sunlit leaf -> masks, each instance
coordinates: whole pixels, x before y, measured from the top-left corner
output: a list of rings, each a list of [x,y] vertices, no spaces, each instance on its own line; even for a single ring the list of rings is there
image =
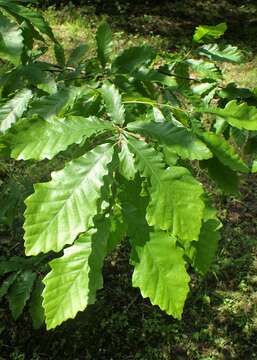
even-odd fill
[[[24,226],[25,232],[25,246],[27,255],[35,255],[41,252],[47,252],[52,250],[58,252],[67,244],[72,244],[78,235],[87,230],[92,226],[92,221],[97,212],[97,203],[101,195],[101,188],[103,185],[103,177],[108,174],[108,170],[107,165],[112,161],[113,147],[108,144],[104,144],[97,147],[79,158],[72,161],[62,170],[52,173],[52,179],[49,183],[36,184],[34,194],[27,198],[26,202],[27,208],[25,212],[25,222]]]
[[[134,287],[139,287],[143,297],[149,297],[152,304],[157,305],[168,314],[178,319],[181,319],[184,304],[189,288],[188,284],[190,279],[186,271],[185,261],[183,258],[183,250],[175,245],[173,238],[164,232],[156,232],[151,233],[150,240],[145,244],[140,253],[139,257],[139,261],[135,266],[132,282]]]

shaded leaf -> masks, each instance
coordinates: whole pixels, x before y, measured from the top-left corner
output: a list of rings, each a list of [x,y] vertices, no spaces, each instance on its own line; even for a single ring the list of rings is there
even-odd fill
[[[208,271],[213,260],[216,254],[218,246],[218,243],[221,237],[219,231],[218,231],[221,226],[219,220],[211,219],[203,223],[200,234],[199,239],[195,244],[196,253],[193,259],[193,265],[196,270],[204,274]]]
[[[44,313],[44,309],[42,305],[43,299],[42,294],[44,287],[41,279],[39,277],[36,281],[34,288],[32,292],[31,298],[29,306],[29,310],[32,320],[33,328],[35,329],[39,329],[42,325],[44,322],[45,317]]]
[[[89,303],[91,304],[95,303],[97,291],[103,287],[103,279],[102,270],[105,258],[108,252],[108,246],[110,245],[109,240],[111,233],[111,220],[107,217],[103,217],[101,214],[99,217],[94,219],[94,225],[97,231],[92,235],[92,251],[89,260],[90,271],[89,276]]]
[[[27,20],[37,29],[42,33],[48,36],[51,40],[55,42],[56,41],[51,28],[47,22],[39,12],[40,11],[35,11],[29,7],[22,6],[14,3],[10,1],[2,0],[0,0],[0,6],[2,7],[12,15],[17,15],[22,18]]]
[[[249,172],[248,166],[247,166],[235,151],[233,147],[222,137],[210,132],[202,132],[198,134],[201,139],[205,142],[212,152],[218,159],[222,163],[230,168],[231,170],[245,173]]]
[[[129,241],[131,245],[130,263],[134,264],[139,260],[138,256],[138,252],[144,245],[149,239],[149,233],[150,229],[146,220],[146,210],[149,200],[147,194],[143,194],[142,182],[138,175],[134,181],[130,181],[124,180],[121,184],[121,190],[119,193],[119,197],[121,204],[122,213],[127,233],[129,237]]]
[[[230,99],[228,100],[237,99],[245,99],[254,98],[254,93],[250,90],[251,89],[238,87],[236,83],[232,82],[232,83],[227,84],[227,86],[222,88],[219,93],[219,96],[224,99]]]
[[[7,296],[9,304],[10,309],[13,317],[16,320],[22,313],[28,299],[29,299],[30,295],[34,282],[36,278],[36,274],[29,270],[26,270],[19,275],[9,291]]]
[[[66,62],[65,60],[65,56],[64,49],[60,43],[55,43],[54,45],[54,49],[55,57],[57,61],[57,63],[60,67],[64,67]]]
[[[112,70],[113,72],[124,73],[130,73],[141,66],[150,64],[155,57],[156,55],[155,51],[151,48],[147,46],[143,46],[139,47],[132,47],[123,51],[114,61],[112,65]]]
[[[110,59],[110,55],[111,57],[113,43],[112,38],[112,32],[110,27],[107,22],[103,21],[100,25],[97,30],[96,35],[97,47],[97,51],[98,57],[103,67],[104,66],[108,63]]]
[[[220,229],[222,226],[222,224],[218,218],[216,210],[212,205],[207,197],[205,197],[205,205],[203,221],[199,238],[197,242],[190,243],[190,247],[186,248],[186,255],[190,258],[195,269],[200,273],[205,274],[209,269],[212,263],[217,251],[219,239],[221,238],[220,233]]]
[[[88,46],[86,44],[82,44],[73,49],[67,61],[67,65],[78,65],[83,59],[83,58],[88,50]]]
[[[0,261],[0,274],[1,276],[6,274],[10,272],[15,272],[20,270],[23,269],[23,263],[21,262],[21,258],[17,256],[15,256],[7,260],[4,260]]]
[[[207,168],[210,177],[214,180],[217,185],[224,193],[229,194],[237,194],[238,192],[238,178],[237,173],[232,170],[228,167],[222,164],[217,158],[213,158],[203,162],[201,165],[205,168]]]
[[[110,231],[107,243],[107,253],[109,253],[114,250],[119,243],[123,241],[126,235],[126,229],[125,224],[123,220],[121,210],[119,204],[116,206],[114,206],[113,211],[110,217]]]
[[[16,279],[19,273],[15,272],[17,273],[13,273],[6,278],[2,283],[0,287],[0,299],[1,301],[2,297],[6,295],[9,289],[12,285]]]
[[[68,108],[72,106],[76,98],[79,94],[81,90],[74,87],[68,87],[58,91],[57,93],[39,98],[39,99],[34,101],[31,105],[30,111],[28,113],[28,117],[32,117],[32,116],[36,115],[46,120],[53,120],[57,116],[61,116]]]
[[[150,69],[142,67],[140,67],[137,71],[133,72],[132,76],[137,80],[144,81],[160,83],[169,87],[177,88],[178,86],[177,82],[175,77],[169,76],[162,73],[154,69]]]

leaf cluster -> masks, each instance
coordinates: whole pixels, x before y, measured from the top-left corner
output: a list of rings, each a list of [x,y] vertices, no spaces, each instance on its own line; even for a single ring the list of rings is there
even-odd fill
[[[145,45],[126,49],[119,54],[115,54],[111,29],[105,21],[100,25],[96,34],[96,57],[88,56],[86,44],[75,48],[68,60],[61,45],[56,40],[50,27],[40,14],[12,0],[7,3],[0,0],[0,58],[10,68],[0,79],[1,99],[2,105],[0,109],[1,156],[22,160],[51,160],[61,152],[69,159],[64,168],[51,174],[51,181],[34,185],[34,193],[26,199],[24,238],[26,255],[32,256],[53,251],[61,254],[49,263],[51,270],[44,278],[43,305],[47,329],[54,328],[95,302],[97,291],[103,286],[102,269],[104,258],[128,235],[131,248],[130,261],[134,268],[132,284],[140,289],[141,295],[174,317],[180,320],[189,288],[189,266],[201,273],[207,272],[217,249],[221,224],[201,182],[193,175],[196,168],[205,168],[220,189],[228,194],[237,192],[238,174],[250,172],[253,157],[246,156],[243,150],[248,148],[253,155],[257,125],[256,90],[238,88],[233,83],[224,87],[220,62],[238,63],[242,62],[242,54],[238,48],[231,46],[220,46],[212,41],[223,35],[227,27],[222,23],[215,27],[201,26],[196,29],[192,50],[186,54],[161,53]],[[35,277],[34,272],[19,272],[19,280],[7,277],[1,288],[7,293],[9,287],[14,294],[22,288],[23,297],[18,305],[10,302],[11,310],[16,318],[28,299]],[[56,60],[53,64],[40,59],[46,50],[49,40],[54,48]],[[40,42],[45,46],[33,47],[34,41]],[[252,171],[257,171],[255,159]]]

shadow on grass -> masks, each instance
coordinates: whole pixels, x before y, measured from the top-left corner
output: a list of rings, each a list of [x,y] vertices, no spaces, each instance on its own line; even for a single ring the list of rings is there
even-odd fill
[[[194,1],[190,0],[156,1],[153,0],[141,2],[143,1],[84,1],[73,1],[74,4],[79,4],[88,8],[97,15],[102,16],[107,15],[111,20],[112,26],[129,33],[145,35],[160,35],[169,39],[170,46],[190,45],[191,38],[195,27],[201,24],[213,25],[225,21],[228,25],[228,30],[225,36],[225,40],[232,43],[237,44],[249,51],[256,53],[257,49],[256,35],[257,31],[257,3],[253,0],[235,1],[237,0],[202,0]],[[72,5],[67,1],[59,2],[59,9],[61,9],[66,5],[71,8],[76,7],[80,9],[79,5]],[[51,1],[55,4],[59,1]]]

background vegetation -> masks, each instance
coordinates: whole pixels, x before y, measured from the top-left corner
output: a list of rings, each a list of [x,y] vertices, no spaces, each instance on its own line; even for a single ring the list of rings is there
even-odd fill
[[[152,360],[173,359],[177,360],[188,359],[206,360],[215,359],[257,359],[257,278],[256,274],[257,260],[256,231],[257,215],[255,178],[245,176],[242,180],[240,197],[235,198],[214,194],[219,208],[227,209],[219,214],[225,225],[217,259],[207,277],[203,278],[195,276],[191,285],[192,291],[187,303],[182,321],[173,320],[141,297],[138,290],[130,288],[130,268],[127,261],[128,249],[126,241],[110,256],[105,265],[105,289],[98,293],[98,303],[77,316],[76,320],[69,321],[53,332],[47,332],[43,329],[33,331],[27,312],[17,323],[12,320],[4,300],[0,306],[0,359],[109,359],[140,359]],[[117,48],[144,42],[169,51],[179,51],[190,45],[194,26],[200,23],[213,24],[224,20],[228,22],[229,30],[224,40],[243,46],[247,57],[247,63],[237,66],[226,66],[226,81],[234,81],[243,86],[256,87],[256,52],[257,6],[254,1],[234,1],[196,1],[192,6],[192,1],[156,2],[152,1],[147,3],[114,1],[106,2],[86,2],[78,7],[76,3],[57,8],[49,7],[44,10],[46,18],[50,21],[58,37],[68,50],[82,42],[92,43],[95,30],[102,17],[107,17],[114,30]],[[49,177],[50,170],[47,164],[42,168],[31,162],[29,166],[12,161],[8,163],[0,163],[1,188],[11,183],[16,193],[15,201],[16,207],[15,213],[3,213],[3,206],[0,213],[5,224],[0,227],[1,253],[6,256],[23,253],[22,224],[23,200],[31,190],[32,183],[45,180]],[[7,192],[1,200],[1,205],[9,201]]]

